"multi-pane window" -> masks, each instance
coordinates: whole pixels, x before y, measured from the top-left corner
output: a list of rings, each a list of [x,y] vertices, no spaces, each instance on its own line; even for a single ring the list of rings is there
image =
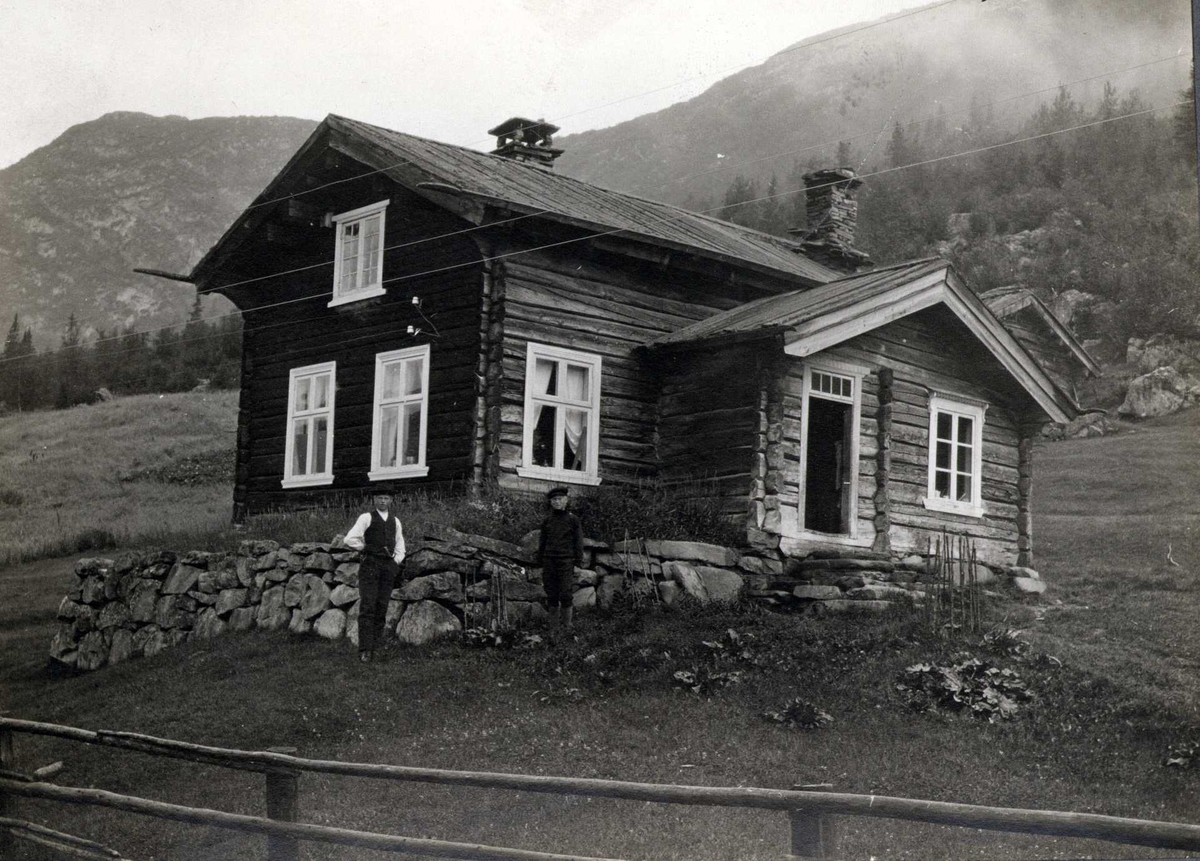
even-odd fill
[[[601,360],[599,356],[576,351],[529,344],[527,355],[524,425],[524,455],[521,475],[572,482],[593,484],[599,482],[597,456]]]
[[[852,377],[843,376],[812,369],[810,381],[810,393],[852,400],[854,395],[853,388],[854,381]]]
[[[387,200],[334,216],[333,221],[337,232],[336,237],[333,298],[330,304],[334,305],[383,294],[382,277],[383,247],[385,210],[389,202]]]
[[[332,458],[336,363],[331,362],[294,369],[290,372],[284,483],[285,487],[327,484],[332,483]]]
[[[978,516],[982,514],[981,500],[982,430],[984,415],[983,407],[958,402],[936,395],[930,399],[930,445],[928,487],[926,507],[941,510]]]
[[[425,463],[428,398],[429,345],[425,345],[376,355],[375,381],[371,479],[424,475],[429,473]]]

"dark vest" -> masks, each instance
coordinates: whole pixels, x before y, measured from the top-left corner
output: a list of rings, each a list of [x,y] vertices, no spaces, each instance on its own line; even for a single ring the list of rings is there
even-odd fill
[[[382,520],[376,510],[371,510],[370,515],[371,521],[364,533],[364,554],[370,556],[381,557],[389,559],[393,558],[396,545],[396,529],[397,519],[394,512],[390,512],[387,521]]]

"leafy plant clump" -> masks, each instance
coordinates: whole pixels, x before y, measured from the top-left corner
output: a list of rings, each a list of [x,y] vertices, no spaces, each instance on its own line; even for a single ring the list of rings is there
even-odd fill
[[[730,662],[738,662],[754,666],[758,666],[764,664],[764,659],[757,651],[750,647],[749,643],[754,637],[750,634],[745,635],[739,634],[734,628],[728,628],[720,639],[708,641],[702,641],[701,645],[706,648],[715,663]]]
[[[539,635],[531,632],[507,629],[500,627],[475,626],[463,629],[461,636],[463,645],[471,648],[490,649],[533,648],[542,644],[543,638]]]
[[[703,665],[699,665],[686,669],[676,671],[673,675],[675,682],[695,694],[701,696],[707,696],[726,686],[741,683],[741,671],[719,671]]]
[[[799,697],[789,700],[780,710],[770,710],[763,712],[762,717],[766,720],[782,725],[790,729],[802,729],[807,730],[824,728],[833,722],[832,716],[811,702]]]
[[[964,654],[958,654],[952,664],[919,663],[905,668],[904,681],[896,685],[896,689],[907,697],[910,704],[921,712],[943,710],[961,713],[993,722],[999,719],[1012,719],[1017,715],[1019,704],[1033,702],[1034,694],[1017,672]]]
[[[1189,741],[1169,746],[1167,755],[1163,764],[1168,767],[1187,768],[1193,766],[1200,757],[1200,739],[1194,739]]]

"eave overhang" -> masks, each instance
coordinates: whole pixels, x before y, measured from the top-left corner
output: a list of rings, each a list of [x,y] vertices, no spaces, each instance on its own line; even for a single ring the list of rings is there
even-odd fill
[[[941,304],[951,310],[1052,420],[1066,423],[1081,413],[1078,406],[1058,388],[1036,361],[948,265],[942,268],[900,285],[888,291],[802,322],[790,328],[784,336],[784,349],[787,354],[799,357],[809,356],[919,311]]]

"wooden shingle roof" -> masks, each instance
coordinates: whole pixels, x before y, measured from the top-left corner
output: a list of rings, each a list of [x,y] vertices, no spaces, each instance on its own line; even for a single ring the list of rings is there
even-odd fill
[[[447,184],[461,193],[508,205],[511,209],[604,232],[618,231],[671,247],[677,247],[728,258],[759,268],[796,276],[817,284],[835,279],[840,274],[801,255],[795,242],[639,196],[608,189],[518,161],[395,131],[331,114],[324,120],[329,127],[372,143],[380,157],[411,166],[429,174],[430,180]]]
[[[802,255],[799,243],[636,195],[614,191],[517,160],[406,134],[330,113],[277,176],[199,262],[187,279],[197,283],[206,278],[224,251],[226,241],[239,235],[238,229],[258,206],[275,199],[290,171],[307,152],[325,140],[375,170],[420,193],[450,193],[501,206],[513,212],[568,224],[593,232],[595,236],[638,240],[672,251],[680,251],[807,285],[821,284],[837,278],[841,274]]]

